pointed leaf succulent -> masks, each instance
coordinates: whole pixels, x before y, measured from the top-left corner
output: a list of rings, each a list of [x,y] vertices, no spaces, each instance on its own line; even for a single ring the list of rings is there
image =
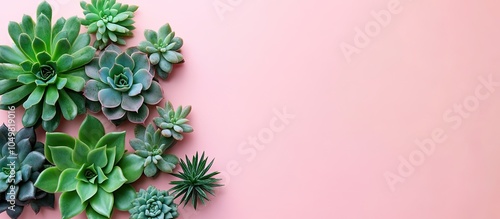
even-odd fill
[[[26,110],[22,119],[23,125],[29,127],[41,124],[46,131],[54,131],[59,125],[61,116],[68,120],[73,120],[77,115],[85,113],[85,98],[80,94],[85,84],[85,74],[83,66],[90,62],[94,56],[96,50],[90,46],[90,36],[86,34],[80,34],[80,23],[77,17],[72,17],[67,19],[59,18],[52,27],[52,7],[46,2],[42,2],[38,7],[35,20],[26,14],[20,23],[10,22],[8,32],[14,43],[12,47],[0,46],[0,95],[3,95],[0,101],[0,108],[5,109],[10,105],[17,106],[22,105]]]
[[[133,207],[129,211],[131,215],[130,218],[133,219],[171,219],[179,217],[177,206],[173,201],[174,197],[170,195],[167,191],[162,191],[150,185],[147,190],[142,189],[137,193],[137,197],[133,200]]]
[[[157,110],[160,116],[153,119],[155,124],[158,128],[162,130],[161,133],[164,136],[168,138],[173,138],[179,141],[183,139],[183,133],[189,133],[193,131],[193,128],[186,122],[190,121],[186,118],[189,114],[191,110],[191,106],[184,107],[180,106],[175,111],[172,105],[168,100],[164,108],[157,106]]]

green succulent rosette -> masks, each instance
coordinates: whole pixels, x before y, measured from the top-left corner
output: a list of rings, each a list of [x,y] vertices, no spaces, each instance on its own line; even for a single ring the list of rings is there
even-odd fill
[[[149,110],[147,105],[157,105],[163,98],[163,92],[159,83],[153,80],[153,76],[150,72],[150,65],[146,55],[134,48],[130,48],[126,52],[122,52],[116,45],[109,45],[105,50],[88,65],[85,68],[86,75],[91,78],[85,85],[84,95],[89,101],[89,110],[96,112],[102,111],[105,116],[116,125],[118,125],[127,120],[133,123],[144,123],[149,115]]]
[[[182,38],[176,37],[169,24],[168,23],[160,28],[158,32],[151,30],[145,30],[144,34],[147,41],[143,41],[138,45],[139,50],[147,54],[151,63],[159,77],[163,79],[166,79],[172,71],[173,67],[173,64],[176,64],[184,62],[183,56],[180,52],[183,42]]]
[[[136,197],[133,202],[133,208],[129,210],[131,219],[173,219],[179,217],[177,206],[173,201],[174,197],[170,195],[167,191],[162,191],[150,185],[146,191],[142,189],[138,192]]]
[[[52,27],[52,7],[46,2],[42,2],[38,7],[36,14],[36,22],[29,16],[25,15],[20,23],[9,22],[8,32],[14,43],[12,47],[0,45],[0,93],[2,97],[0,101],[0,108],[5,109],[9,106],[17,106],[22,105],[26,110],[21,121],[25,127],[41,125],[47,131],[54,131],[59,125],[61,116],[68,120],[72,120],[79,114],[85,113],[85,99],[81,94],[85,84],[85,72],[83,66],[90,62],[94,56],[96,50],[90,46],[90,36],[86,34],[80,34],[80,23],[77,17],[72,17],[68,19],[59,18]]]
[[[114,0],[92,0],[90,4],[82,0],[80,4],[85,17],[81,19],[81,24],[88,27],[88,33],[95,34],[96,40],[94,43],[94,47],[100,50],[104,49],[109,43],[116,43],[122,45],[126,45],[124,38],[129,37],[133,35],[131,31],[135,29],[133,17],[134,17],[134,13],[138,8],[138,6],[119,3]]]
[[[164,154],[165,150],[171,147],[175,144],[175,140],[171,138],[166,138],[161,135],[160,130],[154,128],[154,127],[151,123],[146,127],[140,125],[136,126],[135,130],[135,138],[130,140],[130,144],[135,151],[135,154],[143,158],[144,173],[147,177],[151,177],[156,176],[159,172],[158,170],[163,171],[161,172],[171,173],[172,171],[179,162],[179,160],[175,155],[169,154]]]
[[[46,192],[35,187],[34,184],[42,170],[44,170],[47,164],[44,154],[44,146],[41,142],[37,142],[36,134],[33,127],[20,129],[14,136],[13,128],[8,128],[4,124],[0,128],[0,169],[0,197],[0,213],[5,212],[10,218],[15,219],[19,217],[27,205],[31,206],[35,213],[39,212],[41,207],[54,207],[54,194]]]
[[[180,141],[184,139],[183,133],[189,133],[193,132],[193,128],[188,124],[186,123],[190,121],[186,118],[191,111],[191,106],[181,107],[183,106],[178,106],[176,111],[171,103],[171,102],[167,101],[164,108],[157,106],[157,110],[160,116],[153,119],[155,124],[161,131],[162,135],[168,138],[173,138],[176,140]]]
[[[134,154],[125,154],[125,132],[114,132],[105,134],[103,126],[99,120],[91,116],[87,116],[79,129],[78,138],[74,138],[64,133],[47,133],[45,148],[45,155],[48,161],[55,165],[43,171],[34,185],[47,192],[60,192],[59,208],[63,219],[71,218],[85,211],[88,218],[110,218],[114,208],[124,211],[129,210],[132,206],[131,201],[135,196],[135,189],[129,184],[135,181],[142,175],[143,167],[140,163],[142,158]]]

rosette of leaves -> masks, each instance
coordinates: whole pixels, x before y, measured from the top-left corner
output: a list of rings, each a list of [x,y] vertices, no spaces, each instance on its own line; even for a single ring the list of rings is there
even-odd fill
[[[132,207],[130,200],[134,199],[136,190],[129,184],[135,181],[142,175],[143,167],[139,163],[143,159],[135,154],[125,154],[125,132],[114,132],[105,134],[104,128],[100,121],[91,116],[87,116],[79,129],[78,138],[74,138],[64,133],[46,133],[45,153],[47,160],[56,166],[45,169],[40,175],[35,184],[38,188],[48,192],[60,192],[59,208],[63,219],[71,218],[85,211],[88,218],[110,218],[113,208],[125,211]]]
[[[163,98],[163,92],[158,82],[153,80],[153,75],[149,72],[150,66],[146,55],[134,49],[129,49],[124,53],[116,45],[110,45],[85,68],[86,74],[91,78],[85,86],[84,93],[85,97],[89,100],[89,110],[96,112],[102,110],[105,116],[117,126],[125,120],[135,123],[143,123],[149,115],[149,110],[147,105],[157,105]]]
[[[151,63],[154,67],[160,78],[166,79],[171,72],[173,68],[173,64],[176,64],[184,62],[183,55],[179,52],[183,44],[183,40],[179,37],[175,37],[175,32],[172,31],[170,26],[168,23],[160,28],[158,32],[151,30],[145,30],[144,34],[147,41],[143,41],[138,45],[139,50],[149,55],[149,59]]]
[[[173,201],[174,197],[169,195],[168,191],[162,191],[150,185],[146,191],[142,189],[137,193],[137,197],[133,202],[133,208],[129,210],[130,216],[131,219],[170,219],[177,218],[179,215],[177,209],[177,205]]]
[[[173,106],[168,100],[164,108],[157,106],[157,110],[159,114],[159,117],[154,118],[153,121],[158,128],[162,130],[161,133],[164,136],[168,138],[173,137],[174,139],[179,141],[183,139],[182,133],[188,133],[193,132],[193,128],[187,123],[189,120],[185,118],[188,116],[191,111],[191,106],[182,107],[178,105],[177,110],[174,110]]]
[[[45,168],[46,162],[44,154],[44,146],[41,142],[37,142],[35,133],[33,127],[28,128],[24,128],[15,134],[4,125],[0,126],[0,139],[1,151],[0,166],[2,170],[0,173],[0,195],[3,199],[0,199],[0,213],[6,211],[10,218],[18,218],[22,213],[25,206],[30,205],[33,210],[38,213],[41,207],[54,207],[54,195],[41,190],[35,187],[34,184],[40,173]]]
[[[177,173],[172,173],[172,175],[178,177],[180,180],[169,183],[175,186],[169,190],[177,198],[182,196],[179,204],[184,203],[185,207],[187,203],[191,202],[195,210],[199,200],[203,205],[205,201],[209,201],[207,193],[214,195],[214,187],[224,186],[221,184],[216,183],[222,179],[213,178],[220,172],[214,172],[208,173],[213,163],[214,159],[207,165],[208,157],[205,157],[205,153],[203,153],[200,159],[197,152],[195,156],[194,155],[191,161],[187,156],[185,157],[186,161],[181,159],[180,165],[183,172]]]
[[[85,113],[85,99],[81,94],[85,84],[85,74],[83,66],[90,62],[94,56],[96,50],[89,45],[91,37],[87,34],[80,34],[80,23],[77,17],[72,17],[68,19],[59,18],[51,28],[52,14],[52,7],[46,2],[42,2],[38,7],[36,14],[36,22],[29,16],[25,15],[20,23],[9,22],[8,32],[15,45],[11,47],[5,46],[0,46],[0,95],[3,95],[0,102],[0,108],[4,109],[11,105],[18,106],[22,104],[26,111],[23,116],[22,121],[25,128],[41,124],[46,131],[53,131],[59,126],[61,114],[66,120],[73,120],[77,115]]]
[[[131,31],[135,29],[133,17],[134,17],[134,13],[138,8],[138,6],[119,3],[114,0],[92,0],[90,4],[82,0],[80,4],[85,16],[81,21],[81,24],[88,27],[88,33],[95,34],[96,40],[94,43],[94,47],[100,50],[104,49],[109,43],[116,43],[121,45],[125,45],[124,37],[128,37],[133,35]]]
[[[135,138],[130,140],[130,144],[135,151],[135,154],[143,158],[144,174],[148,177],[152,177],[158,174],[158,170],[160,170],[167,173],[171,173],[174,168],[178,164],[179,160],[175,155],[169,154],[163,154],[165,150],[171,147],[175,142],[175,140],[171,138],[166,138],[161,135],[159,130],[154,128],[152,124],[148,124],[147,128],[141,125],[136,126],[135,131]]]

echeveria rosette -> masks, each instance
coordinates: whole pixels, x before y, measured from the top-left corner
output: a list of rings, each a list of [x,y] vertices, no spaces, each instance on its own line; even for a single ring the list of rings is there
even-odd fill
[[[125,45],[124,37],[128,37],[133,35],[131,31],[135,29],[134,25],[134,20],[132,20],[134,13],[138,8],[138,6],[119,3],[114,0],[92,0],[90,4],[84,1],[80,2],[85,18],[81,19],[81,24],[88,27],[88,33],[95,34],[96,40],[94,43],[94,47],[100,50],[104,49],[109,43],[116,43],[121,45]]]
[[[186,155],[185,161],[181,159],[180,165],[183,172],[177,173],[172,173],[172,175],[178,177],[180,180],[169,183],[175,186],[169,190],[175,198],[182,197],[179,203],[180,204],[184,203],[185,207],[187,203],[191,202],[195,210],[199,201],[205,205],[205,201],[209,201],[207,193],[214,195],[214,187],[224,186],[218,183],[221,179],[213,178],[220,173],[217,172],[208,173],[214,161],[213,159],[207,166],[208,157],[203,153],[200,159],[197,152],[195,156],[194,155],[191,161]]]
[[[173,138],[179,141],[183,139],[182,133],[188,133],[193,132],[193,128],[187,123],[189,120],[185,118],[188,116],[191,111],[191,106],[181,107],[183,106],[178,106],[176,111],[174,108],[168,100],[164,108],[157,106],[157,110],[160,116],[153,119],[155,124],[158,128],[162,130],[161,133],[164,136],[168,138]]]
[[[184,62],[183,55],[179,52],[183,44],[183,40],[179,37],[175,37],[175,32],[172,31],[170,26],[168,23],[160,28],[158,32],[151,30],[145,30],[144,34],[147,41],[143,41],[138,45],[139,50],[149,55],[149,59],[159,77],[165,80],[171,72],[173,68],[173,64],[176,64]]]
[[[44,154],[44,145],[40,142],[38,142],[33,127],[20,129],[15,135],[4,124],[0,128],[0,144],[1,148],[0,157],[0,190],[0,213],[5,211],[9,217],[14,219],[20,216],[25,206],[30,205],[33,210],[38,213],[41,207],[54,207],[54,194],[48,193],[35,187],[34,184],[42,170],[45,169],[46,161]]]
[[[150,64],[145,54],[132,48],[127,50],[127,52],[122,52],[116,45],[110,45],[85,68],[86,74],[91,78],[85,86],[84,93],[85,97],[89,100],[89,110],[96,112],[102,111],[105,116],[117,126],[126,119],[133,123],[143,123],[149,115],[149,110],[147,105],[157,105],[163,98],[163,94],[161,86],[158,82],[153,80],[153,76],[150,72]]]
[[[146,191],[142,189],[137,193],[137,197],[134,199],[133,204],[134,207],[129,210],[130,216],[131,219],[173,219],[179,217],[177,206],[173,201],[174,197],[170,195],[167,191],[162,191],[150,185]]]
[[[125,211],[132,207],[130,200],[134,199],[136,190],[129,184],[135,181],[142,175],[143,167],[138,162],[142,161],[140,156],[125,153],[125,132],[114,132],[105,134],[103,125],[95,117],[87,116],[79,129],[78,138],[74,138],[64,133],[47,133],[46,137],[45,154],[48,161],[55,165],[43,171],[34,185],[47,192],[60,192],[59,208],[63,219],[71,218],[85,211],[88,218],[110,218],[114,208]]]
[[[146,127],[140,125],[136,126],[135,131],[135,138],[130,140],[130,144],[135,151],[135,154],[143,158],[144,173],[147,177],[151,177],[155,176],[159,173],[158,170],[163,171],[161,172],[171,173],[174,168],[178,164],[179,160],[175,155],[169,154],[164,154],[165,150],[171,147],[175,142],[175,140],[171,138],[166,138],[161,135],[159,130],[154,128],[154,127],[151,123]]]
[[[8,28],[9,34],[15,45],[11,47],[5,46],[0,46],[0,95],[3,95],[0,101],[0,108],[5,109],[9,106],[18,106],[22,104],[26,111],[23,116],[22,121],[25,128],[41,124],[46,131],[53,131],[59,126],[61,114],[66,120],[73,120],[77,115],[85,113],[85,99],[81,94],[85,84],[85,74],[83,66],[90,62],[94,56],[96,50],[90,46],[90,36],[86,34],[80,34],[80,23],[77,17],[72,17],[68,19],[60,18],[51,27],[52,15],[52,8],[47,2],[43,2],[38,6],[36,22],[29,16],[25,15],[20,23],[10,22]]]

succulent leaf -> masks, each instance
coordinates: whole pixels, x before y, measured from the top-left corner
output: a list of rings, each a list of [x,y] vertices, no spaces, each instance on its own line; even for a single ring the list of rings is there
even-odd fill
[[[177,206],[173,201],[174,197],[169,194],[168,191],[162,191],[150,185],[146,191],[142,189],[138,192],[136,197],[132,203],[133,204],[133,208],[129,210],[132,219],[154,218],[157,219],[171,219],[179,217]]]
[[[186,117],[187,117],[191,110],[191,106],[187,106],[185,107],[179,106],[177,110],[174,110],[171,103],[168,100],[164,107],[166,108],[156,107],[159,114],[159,117],[154,118],[153,121],[158,128],[161,129],[161,134],[168,138],[173,138],[179,141],[183,139],[182,133],[189,133],[193,131],[192,127],[185,123],[189,121]]]

